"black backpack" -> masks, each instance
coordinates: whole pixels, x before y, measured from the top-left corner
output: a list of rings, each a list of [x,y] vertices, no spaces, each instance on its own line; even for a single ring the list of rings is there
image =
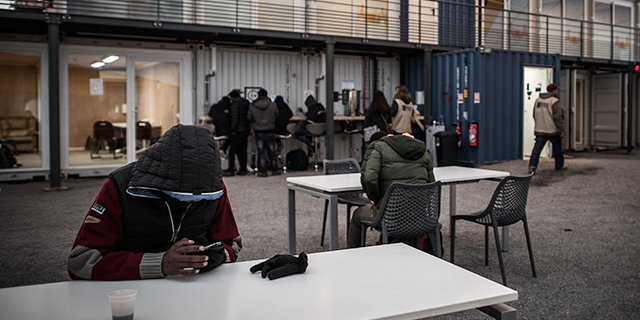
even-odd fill
[[[17,165],[17,160],[15,159],[13,150],[8,147],[8,146],[4,144],[0,144],[0,169],[16,167],[20,167],[22,165],[18,164]]]
[[[286,158],[287,168],[291,170],[299,171],[303,171],[307,170],[309,162],[307,154],[301,149],[296,149],[287,153]]]

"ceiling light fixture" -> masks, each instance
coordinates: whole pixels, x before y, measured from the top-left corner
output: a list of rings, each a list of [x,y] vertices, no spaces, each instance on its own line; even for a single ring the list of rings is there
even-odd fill
[[[111,63],[117,61],[119,58],[119,56],[115,55],[111,55],[101,60],[105,63]]]
[[[100,61],[95,61],[97,62],[93,62],[90,66],[93,68],[100,68],[106,65],[104,62]]]

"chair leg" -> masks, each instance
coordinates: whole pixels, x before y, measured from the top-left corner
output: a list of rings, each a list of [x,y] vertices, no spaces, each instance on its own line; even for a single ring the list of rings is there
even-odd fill
[[[441,224],[438,224],[435,231],[431,233],[428,235],[431,241],[430,241],[432,245],[432,252],[434,252],[437,257],[443,259],[442,246],[440,242],[441,232]]]
[[[328,207],[329,201],[327,200],[325,200],[324,210],[323,221],[323,225],[321,237],[321,244],[319,245],[323,246],[326,228],[326,224]]]
[[[455,241],[455,225],[456,219],[452,218],[451,217],[450,234],[450,261],[453,265],[454,263]]]
[[[361,223],[361,247],[365,247],[366,245],[366,232],[367,226],[365,224]]]
[[[346,221],[347,224],[346,225],[347,238],[348,238],[349,228],[350,228],[351,210],[352,206],[351,204],[347,204]]]
[[[485,266],[488,266],[488,231],[488,226],[485,226]]]
[[[500,246],[500,242],[497,224],[495,220],[495,217],[492,217],[493,223],[493,230],[496,243],[496,249],[497,247],[499,261],[501,272],[503,282],[504,286],[507,286],[507,284],[505,272],[502,255],[502,251]]]
[[[525,216],[523,219],[523,221],[525,232],[526,239],[528,248],[531,265],[533,276],[534,278],[538,278],[537,277],[535,269],[534,260],[533,256],[532,249],[528,227],[528,224]]]

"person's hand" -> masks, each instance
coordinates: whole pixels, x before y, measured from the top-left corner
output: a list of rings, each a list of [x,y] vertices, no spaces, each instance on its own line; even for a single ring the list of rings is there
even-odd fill
[[[187,255],[187,253],[204,251],[204,247],[200,245],[193,245],[195,241],[184,238],[177,242],[165,252],[162,263],[162,272],[166,275],[176,275],[180,274],[185,275],[192,275],[200,272],[199,268],[203,268],[208,264],[207,260],[210,258],[206,255]]]
[[[415,137],[409,133],[404,133],[401,135],[405,136],[410,137],[415,139]]]
[[[298,257],[291,255],[282,255],[278,254],[262,263],[255,265],[250,268],[250,272],[254,273],[261,270],[262,279],[268,277],[271,281],[288,275],[305,272],[308,265],[307,260],[307,255],[303,252],[301,252]]]

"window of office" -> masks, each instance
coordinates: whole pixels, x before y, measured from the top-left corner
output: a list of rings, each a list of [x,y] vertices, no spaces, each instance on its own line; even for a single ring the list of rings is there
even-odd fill
[[[529,12],[529,1],[527,0],[515,0],[511,1],[510,9],[513,11],[524,12]]]
[[[566,7],[565,17],[571,19],[580,20],[584,20],[584,0],[565,0],[565,9]]]
[[[542,14],[557,17],[561,17],[562,13],[562,2],[559,0],[542,0]]]
[[[611,24],[611,4],[607,3],[597,2],[595,2],[594,19],[595,22],[607,24]]]
[[[630,27],[631,25],[631,7],[623,6],[619,5],[615,5],[614,13],[615,15],[615,25],[620,26]]]

